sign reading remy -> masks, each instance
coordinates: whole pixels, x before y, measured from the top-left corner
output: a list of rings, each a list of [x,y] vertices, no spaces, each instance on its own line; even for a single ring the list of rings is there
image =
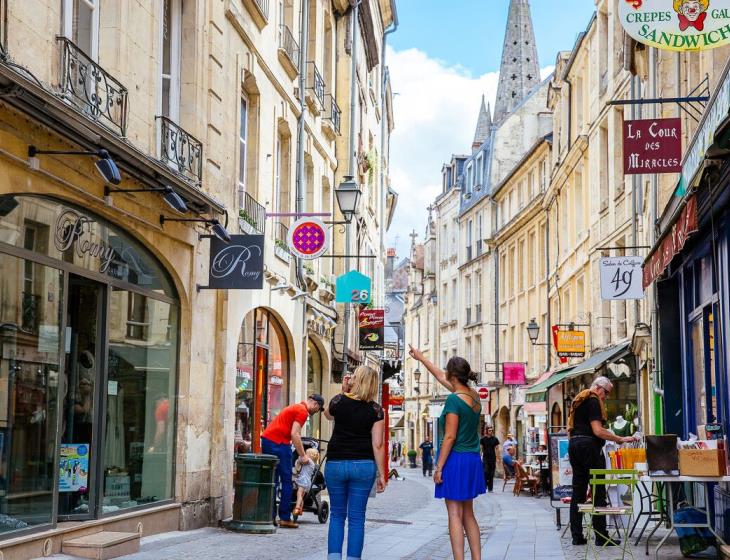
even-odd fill
[[[703,50],[719,47],[730,43],[730,0],[619,0],[619,18],[628,35],[641,43],[664,50],[683,51]]]
[[[623,133],[624,173],[628,175],[635,174],[645,174],[678,173],[682,171],[681,160],[682,154],[681,131],[681,119],[677,118],[660,119],[628,120],[624,122]]]
[[[214,237],[211,238],[210,253],[209,280],[208,288],[215,289],[229,289],[250,290],[263,288],[264,252],[264,235],[231,235],[231,243],[226,243]]]
[[[359,314],[359,346],[360,350],[382,350],[384,347],[384,309],[362,309]]]

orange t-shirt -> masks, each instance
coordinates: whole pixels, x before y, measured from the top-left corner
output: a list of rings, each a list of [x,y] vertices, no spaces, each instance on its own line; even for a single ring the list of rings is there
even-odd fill
[[[262,433],[262,437],[278,444],[291,444],[291,432],[294,421],[303,426],[308,418],[309,413],[305,402],[299,402],[286,407],[278,414]]]

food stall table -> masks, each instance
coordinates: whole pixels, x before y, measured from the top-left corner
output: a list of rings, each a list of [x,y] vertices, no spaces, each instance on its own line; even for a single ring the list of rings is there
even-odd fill
[[[722,545],[726,544],[713,528],[711,524],[710,511],[710,499],[708,485],[710,483],[730,482],[730,476],[707,477],[687,476],[666,476],[644,475],[640,477],[640,481],[653,484],[666,484],[667,492],[667,521],[669,525],[669,531],[658,543],[655,550],[655,555],[658,560],[659,556],[659,550],[664,544],[669,536],[673,533],[675,528],[705,528],[709,530]],[[696,510],[701,511],[705,514],[705,523],[674,523],[674,498],[671,489],[671,483],[697,483],[701,485],[704,493],[704,499],[705,509],[695,508]],[[648,556],[649,550],[649,542],[654,532],[653,530],[646,542],[646,553]]]

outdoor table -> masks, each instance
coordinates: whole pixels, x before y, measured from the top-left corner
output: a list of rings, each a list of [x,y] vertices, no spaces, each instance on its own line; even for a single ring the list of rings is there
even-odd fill
[[[712,477],[678,476],[662,476],[642,475],[639,480],[643,482],[661,484],[665,484],[668,489],[667,494],[667,521],[669,525],[669,531],[659,542],[655,550],[655,555],[658,560],[659,556],[659,550],[674,531],[675,528],[705,528],[709,530],[721,544],[726,545],[724,541],[715,531],[711,525],[710,512],[710,505],[708,484],[713,483],[730,482],[730,476]],[[696,507],[694,509],[705,513],[705,523],[674,523],[674,498],[671,489],[671,483],[699,483],[703,489],[704,493],[704,510]],[[659,525],[659,523],[648,537],[646,543],[646,553],[648,556],[649,550],[649,542],[654,532]]]

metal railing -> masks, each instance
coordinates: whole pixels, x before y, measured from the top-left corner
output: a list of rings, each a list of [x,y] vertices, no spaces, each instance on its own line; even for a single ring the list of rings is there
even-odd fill
[[[288,254],[291,254],[288,244],[288,227],[284,223],[280,222],[276,222],[274,228],[274,239],[275,247],[279,248]]]
[[[335,130],[338,134],[340,133],[341,119],[341,110],[337,104],[334,96],[328,93],[326,96],[325,110],[325,114],[324,118],[331,122]]]
[[[170,119],[164,116],[157,117],[160,122],[161,160],[184,176],[198,183],[202,180],[203,144]]]
[[[61,44],[61,70],[60,93],[90,118],[103,124],[109,128],[118,130],[122,136],[126,136],[127,116],[127,103],[128,93],[126,88],[117,80],[95,62],[70,40],[64,37],[58,37]]]
[[[253,228],[257,232],[264,234],[265,230],[266,214],[265,207],[249,194],[244,192],[244,198],[242,207],[240,211],[240,218]]]
[[[279,42],[279,46],[286,54],[290,60],[297,69],[299,68],[299,64],[300,48],[289,28],[284,24],[280,24]]]
[[[267,21],[268,21],[269,17],[269,0],[254,0],[255,3]]]
[[[325,83],[314,61],[309,61],[307,64],[307,72],[306,89],[312,90],[319,101],[322,107],[324,107],[325,101]]]

